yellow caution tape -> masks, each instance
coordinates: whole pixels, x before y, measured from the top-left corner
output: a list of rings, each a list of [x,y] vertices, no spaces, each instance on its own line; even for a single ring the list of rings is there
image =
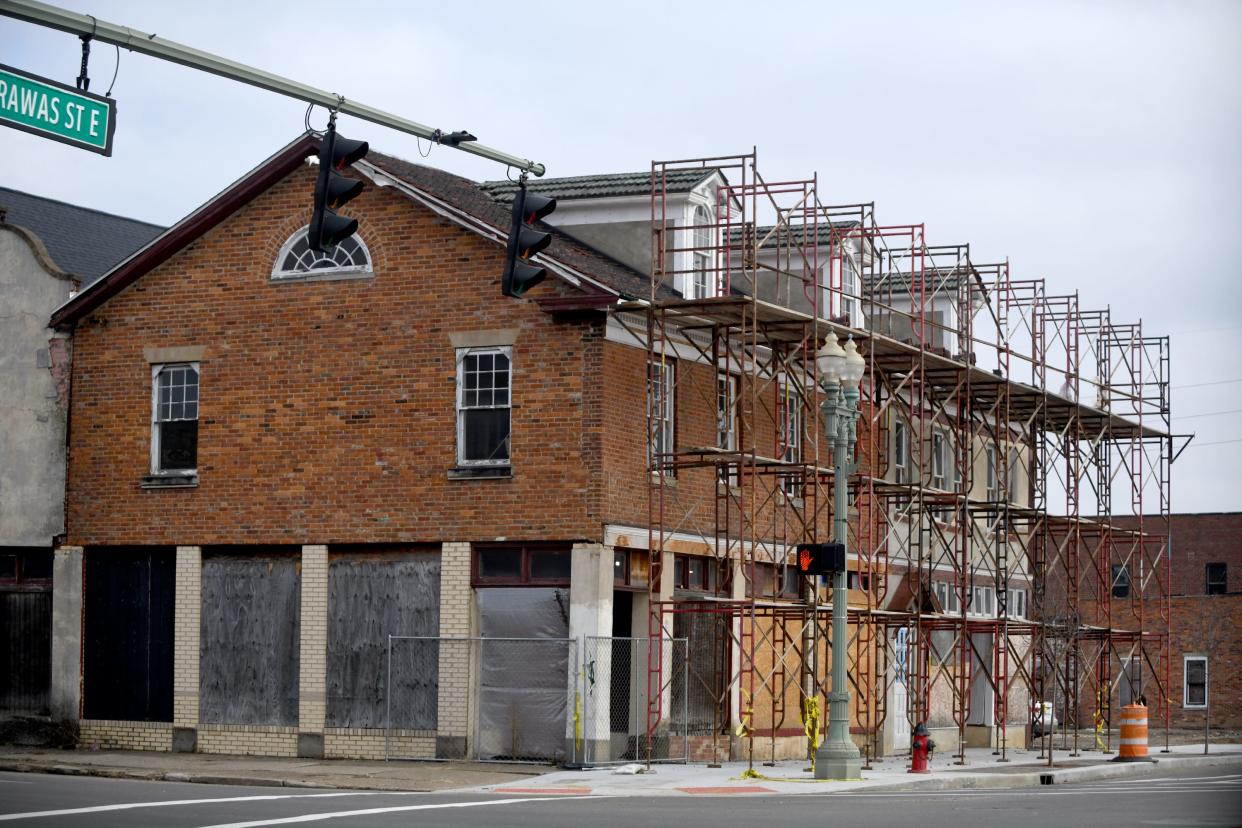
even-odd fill
[[[581,693],[576,692],[573,719],[574,724],[575,746],[576,751],[581,751],[582,743],[581,699]]]
[[[818,698],[813,696],[803,700],[803,709],[804,731],[807,737],[809,752],[811,756],[811,767],[813,772],[815,767],[815,752],[819,742],[819,721]]]

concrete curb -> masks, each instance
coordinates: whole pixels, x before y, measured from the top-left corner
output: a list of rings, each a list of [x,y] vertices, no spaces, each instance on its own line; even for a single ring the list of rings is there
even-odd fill
[[[829,791],[814,785],[801,786],[793,792],[784,787],[770,795],[833,794],[923,791],[977,790],[1071,784],[1106,779],[1157,775],[1173,768],[1202,768],[1229,765],[1242,765],[1242,753],[1204,756],[1161,756],[1155,763],[1108,763],[1068,768],[1032,767],[1030,771],[984,772],[943,771],[915,779],[842,787]],[[0,772],[39,773],[106,778],[255,787],[279,787],[308,789],[395,790],[399,788],[377,788],[373,779],[364,784],[349,777],[333,779],[331,783],[299,779],[192,773],[185,772],[0,760]],[[592,788],[593,793],[620,796],[682,796],[686,794],[674,788],[615,787],[604,784]],[[447,788],[442,791],[484,791],[494,785]],[[783,784],[776,780],[761,780],[758,784]],[[425,790],[402,786],[401,791]]]
[[[1172,768],[1193,768],[1223,765],[1242,765],[1242,754],[1234,753],[1215,756],[1161,757],[1152,763],[1112,763],[1070,768],[1042,767],[1030,770],[1004,773],[983,773],[937,776],[933,774],[920,779],[889,784],[881,783],[858,788],[857,792],[924,790],[988,789],[1065,784],[1126,777],[1154,775],[1168,771]]]
[[[303,779],[291,779],[168,772],[157,770],[147,770],[22,762],[0,762],[0,772],[35,773],[144,781],[158,781],[255,787],[274,787],[336,789],[368,789],[361,786],[345,784],[331,785]]]

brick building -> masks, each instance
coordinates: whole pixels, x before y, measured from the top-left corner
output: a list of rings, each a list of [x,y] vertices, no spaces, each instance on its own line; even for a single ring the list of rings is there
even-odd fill
[[[1242,546],[1242,513],[1177,513],[1170,517],[1171,581],[1171,679],[1172,725],[1185,728],[1201,727],[1208,710],[1206,694],[1210,694],[1210,714],[1213,727],[1242,728]],[[1130,578],[1123,578],[1121,585],[1114,585],[1114,598],[1125,598],[1115,593],[1128,591]]]
[[[69,454],[68,543],[57,551],[57,576],[84,571],[82,613],[81,737],[88,744],[205,751],[340,756],[383,756],[386,733],[407,754],[427,756],[565,756],[575,734],[563,732],[575,701],[532,684],[518,687],[522,709],[548,706],[545,720],[527,721],[459,681],[488,652],[471,645],[409,643],[391,695],[403,701],[394,715],[385,690],[386,636],[550,638],[647,635],[647,383],[664,381],[648,371],[646,351],[604,310],[650,289],[641,273],[561,233],[544,256],[551,277],[522,301],[499,293],[508,210],[470,181],[374,153],[356,167],[373,183],[350,207],[361,232],[328,259],[311,254],[304,243],[318,141],[308,135],[285,148],[57,311],[53,324],[73,331],[76,349]],[[678,394],[661,415],[678,442],[712,444],[718,436],[716,369],[672,351],[662,370],[677,371]],[[662,592],[701,595],[740,590],[743,578],[708,565],[710,549],[684,532],[666,546]],[[612,719],[645,721],[646,676],[613,675]],[[681,473],[677,496],[687,514],[717,492],[714,470]],[[562,672],[577,661],[562,652],[494,656]],[[796,598],[799,591],[769,569],[760,596]],[[757,429],[775,430],[774,412],[756,417]],[[511,733],[490,748],[483,733],[507,729]],[[687,688],[661,688],[668,703]]]
[[[1137,624],[1092,627],[1109,658],[1073,660],[1051,650],[1042,619],[1056,615],[1054,634],[1080,623],[1079,594],[1033,578],[1043,564],[1076,571],[1094,537],[1142,538],[1135,561],[1161,557],[1149,530],[1125,534],[1075,496],[1059,499],[1049,482],[1145,450],[1167,471],[1163,431],[1135,415],[1168,380],[1141,375],[1161,360],[1141,352],[1132,377],[1075,364],[1058,369],[1050,351],[1019,359],[1020,342],[999,349],[971,332],[971,324],[1067,326],[1075,354],[1168,347],[1087,316],[1036,281],[1012,282],[1007,265],[975,266],[965,245],[927,247],[922,225],[880,226],[868,205],[818,207],[815,181],[763,183],[750,156],[656,165],[647,173],[550,180],[536,186],[559,199],[552,245],[539,256],[550,277],[521,300],[499,295],[511,182],[477,183],[373,152],[353,168],[371,184],[349,207],[360,232],[326,257],[308,249],[305,235],[318,141],[300,137],[53,314],[74,339],[66,542],[55,555],[59,624],[71,631],[57,669],[87,744],[278,755],[621,759],[806,755],[804,712],[827,695],[827,595],[790,566],[796,543],[830,538],[835,475],[826,449],[816,351],[830,337],[857,337],[867,360],[849,486],[850,732],[871,757],[904,749],[913,723],[927,722],[944,748],[1022,743],[1034,698],[1076,692],[1072,664],[1111,665],[1114,639],[1135,642],[1160,676],[1166,651],[1142,624],[1163,597],[1142,587]],[[771,226],[756,222],[755,203],[774,195],[792,202]]]

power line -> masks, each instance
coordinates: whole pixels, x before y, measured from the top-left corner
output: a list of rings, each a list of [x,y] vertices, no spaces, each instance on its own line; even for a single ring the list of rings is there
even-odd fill
[[[1242,443],[1242,438],[1208,442],[1194,442],[1185,448],[1193,448],[1198,447],[1220,445],[1225,444]]]
[[[1242,382],[1242,378],[1236,378],[1224,380],[1214,381],[1199,383],[1172,386],[1173,390],[1213,386],[1228,384],[1234,384]]]
[[[1195,418],[1219,416],[1242,413],[1242,409],[1234,409],[1225,411],[1211,412],[1188,415],[1177,415],[1172,418],[1174,419],[1188,419]]]

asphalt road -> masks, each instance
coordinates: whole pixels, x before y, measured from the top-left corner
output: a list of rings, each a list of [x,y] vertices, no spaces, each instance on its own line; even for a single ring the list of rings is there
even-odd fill
[[[758,828],[793,826],[913,826],[927,828],[972,825],[1042,828],[1076,826],[1242,826],[1242,767],[1229,766],[1080,784],[1003,790],[872,792],[786,796],[645,796],[624,798],[442,793],[379,793],[304,789],[236,787],[29,774],[0,773],[0,828],[155,826],[162,828],[252,828],[296,824],[322,825],[326,828],[437,826],[516,826],[534,828],[580,828],[584,825],[701,828],[742,825]]]

